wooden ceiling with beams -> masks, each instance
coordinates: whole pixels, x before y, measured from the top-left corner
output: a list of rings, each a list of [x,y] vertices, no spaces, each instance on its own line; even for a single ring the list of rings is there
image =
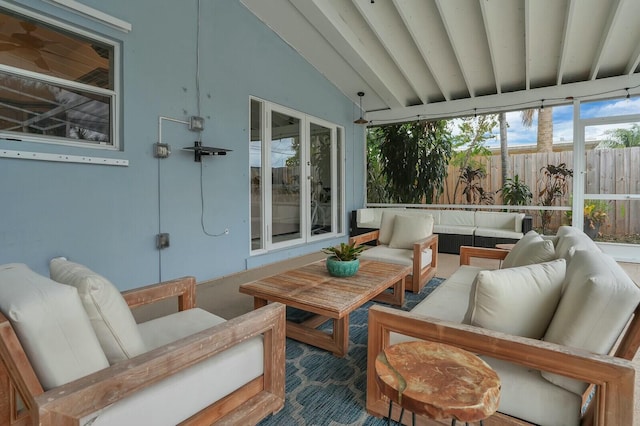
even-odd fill
[[[640,0],[268,0],[239,0],[253,13],[359,106],[358,91],[366,92],[362,102],[365,118],[375,123],[478,114],[568,103],[570,98],[583,99],[640,94]]]

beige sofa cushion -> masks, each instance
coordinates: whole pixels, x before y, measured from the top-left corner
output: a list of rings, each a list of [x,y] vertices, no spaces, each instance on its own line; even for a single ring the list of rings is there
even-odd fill
[[[555,246],[556,258],[565,258],[569,263],[571,260],[576,250],[586,250],[598,252],[602,252],[592,239],[582,232],[574,228],[566,229],[571,227],[561,227],[563,228],[557,236]]]
[[[434,222],[432,215],[421,215],[405,216],[400,214],[395,216],[393,227],[393,232],[389,244],[389,248],[408,249],[412,250],[415,242],[426,238],[432,234]]]
[[[566,346],[579,348],[600,354],[609,353],[640,300],[640,290],[613,258],[600,252],[577,250],[568,265],[565,283],[565,289],[555,314],[544,336],[544,340]],[[580,395],[586,388],[587,384],[571,379],[545,372],[543,376],[550,381]]]
[[[57,283],[30,270],[25,264],[9,264],[0,266],[0,309],[10,321],[41,384],[46,391],[100,370],[109,366],[75,288]]]
[[[525,217],[525,213],[515,213],[486,211],[475,211],[475,225],[479,228],[499,229],[518,233],[522,233],[522,221]]]
[[[562,285],[565,275],[565,263],[564,259],[544,263],[492,271],[482,271],[477,274],[470,293],[469,309],[465,318],[465,322],[472,325],[490,329],[514,335],[539,339],[543,336],[556,309],[561,293]]]
[[[86,424],[93,426],[135,425],[170,426],[180,424],[194,414],[228,395],[250,381],[263,374],[264,350],[262,337],[255,337],[223,351],[159,382],[153,384],[109,406],[92,416]]]
[[[542,377],[540,371],[486,356],[479,356],[497,372],[500,378],[502,389],[498,411],[517,418],[525,419],[532,424],[557,426],[562,425],[579,425],[582,400],[581,396],[577,395],[549,382]]]
[[[366,250],[361,254],[360,258],[364,260],[369,260],[392,263],[397,264],[411,266],[413,265],[413,250],[399,249],[395,249],[385,245],[377,245],[379,246],[372,247]],[[432,250],[428,249],[422,250],[421,259],[421,265],[425,267],[431,264],[433,255]]]
[[[128,306],[120,293],[114,285],[105,278],[82,265],[67,260],[63,258],[56,258],[50,261],[50,272],[51,278],[58,282],[77,288],[80,298],[107,358],[111,364],[134,357],[146,351],[145,347],[132,314]]]
[[[556,253],[552,241],[546,240],[535,231],[528,231],[515,245],[505,258],[502,264],[502,268],[508,268],[546,262],[556,259]]]

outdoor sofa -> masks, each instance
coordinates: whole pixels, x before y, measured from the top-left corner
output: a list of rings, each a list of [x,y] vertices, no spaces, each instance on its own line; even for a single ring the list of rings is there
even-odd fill
[[[640,289],[611,257],[601,252],[595,243],[579,229],[563,226],[553,238],[543,237],[532,231],[523,237],[510,252],[504,250],[468,247],[461,247],[460,268],[409,312],[378,306],[370,308],[369,315],[367,409],[377,416],[386,416],[388,407],[376,385],[373,364],[377,354],[388,345],[411,339],[421,339],[450,344],[480,355],[499,375],[502,385],[500,405],[494,419],[499,424],[577,425],[582,424],[633,425],[635,371],[631,362],[640,344]],[[500,259],[503,269],[489,271],[469,264],[476,257]],[[580,410],[590,401],[585,414]]]
[[[122,425],[255,424],[284,406],[285,358],[285,305],[275,303],[227,321],[195,306],[195,278],[186,277],[121,293],[107,280],[83,266],[61,259],[51,260],[50,276],[58,282],[35,273],[23,264],[0,265],[0,425]],[[136,325],[130,309],[166,299],[177,300],[177,312]]]
[[[515,243],[526,233],[532,229],[532,218],[522,213],[510,212],[486,211],[451,210],[408,208],[363,208],[352,211],[350,221],[350,236],[356,236],[380,228],[383,212],[394,212],[404,214],[430,214],[434,220],[433,232],[439,235],[438,251],[444,253],[458,254],[462,245],[493,248],[496,244],[509,243]]]

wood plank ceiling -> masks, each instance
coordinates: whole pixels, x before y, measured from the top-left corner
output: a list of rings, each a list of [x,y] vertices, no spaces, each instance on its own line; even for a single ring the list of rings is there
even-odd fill
[[[358,105],[357,91],[365,92],[362,103],[366,118],[374,123],[411,120],[421,117],[449,117],[565,103],[571,98],[612,97],[640,93],[640,0],[268,0],[240,0],[246,7]]]

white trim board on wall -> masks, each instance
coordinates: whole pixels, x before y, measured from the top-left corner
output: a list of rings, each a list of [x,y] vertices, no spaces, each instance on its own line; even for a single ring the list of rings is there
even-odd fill
[[[27,151],[0,150],[0,157],[8,158],[59,162],[84,163],[93,164],[119,166],[129,166],[129,160],[98,157],[85,156],[81,156],[62,154],[43,153]]]
[[[42,0],[48,3],[64,8],[78,14],[94,20],[126,33],[130,32],[132,30],[132,26],[130,23],[103,12],[74,0]]]

